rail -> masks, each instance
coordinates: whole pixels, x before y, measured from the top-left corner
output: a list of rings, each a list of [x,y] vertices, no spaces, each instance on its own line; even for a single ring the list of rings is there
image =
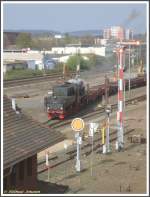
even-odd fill
[[[60,76],[62,79],[63,75],[62,73],[54,73],[52,74],[47,74],[43,76],[39,76],[27,78],[19,79],[8,80],[4,80],[4,85],[5,89],[7,87],[12,87],[17,86],[26,85],[34,83],[38,83],[44,81],[52,80],[54,79],[58,79]],[[69,73],[65,76],[75,75],[75,72],[67,72]]]
[[[95,115],[105,113],[105,106],[102,107],[94,110],[88,111],[88,114],[86,115],[80,115],[80,117],[85,119]],[[57,128],[68,125],[70,124],[72,120],[65,120],[63,121],[57,120],[55,121],[49,125],[52,128]],[[146,95],[144,95],[136,97],[126,100],[125,103],[127,105],[131,103],[136,100],[139,101],[141,101],[146,99]],[[117,103],[112,105],[111,104],[112,110],[115,110],[117,108],[118,104]],[[48,123],[47,121],[46,123]]]
[[[59,155],[54,155],[49,158],[49,162],[50,160],[52,164],[51,163],[50,168],[53,168],[60,165],[65,163],[70,160],[74,159],[76,155],[76,148],[77,147],[73,146],[66,152],[62,151],[61,153],[63,156],[63,158],[60,158]],[[91,152],[91,143],[89,142],[84,142],[84,144],[81,148],[82,152],[82,155],[86,155],[86,156],[90,154]],[[138,102],[142,101],[146,99],[146,95],[143,95],[136,97],[126,100],[126,105],[128,105],[134,102]],[[94,140],[94,145],[93,150],[95,151],[102,146],[100,143],[101,139],[102,139],[98,132]],[[47,170],[47,167],[45,167],[45,161],[43,160],[38,163],[38,172],[39,174]],[[97,108],[96,113],[91,112],[93,113],[87,115],[86,118],[96,114],[101,114],[105,112],[104,109],[105,111],[104,107],[100,109],[98,109]],[[110,138],[111,136],[110,142],[111,142],[117,139],[116,134],[116,130],[111,133],[110,134]],[[127,127],[125,127],[125,131],[124,135],[126,135],[134,131],[134,129],[127,130]],[[113,104],[115,105],[112,105],[112,110],[114,110],[117,108],[117,104]],[[65,125],[69,124],[71,123],[70,119]],[[63,125],[57,125],[55,128],[61,127]]]

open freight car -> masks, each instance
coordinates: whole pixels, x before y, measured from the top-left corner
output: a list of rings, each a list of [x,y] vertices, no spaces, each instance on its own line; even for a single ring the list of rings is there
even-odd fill
[[[98,99],[102,99],[103,95],[105,95],[105,84],[103,84],[89,88],[89,85],[85,83],[82,79],[76,78],[78,79],[71,79],[61,85],[54,86],[53,89],[52,95],[44,98],[44,102],[47,110],[48,115],[48,119],[50,120],[54,118],[58,118],[62,120],[66,117],[79,111],[84,107],[90,103],[95,101]],[[131,88],[135,88],[137,87],[144,86],[146,83],[145,76],[141,77],[138,77],[131,79]],[[108,95],[112,95],[116,94],[118,90],[118,86],[117,82],[111,82],[107,88],[108,88]],[[126,91],[128,87],[129,80],[125,80]]]

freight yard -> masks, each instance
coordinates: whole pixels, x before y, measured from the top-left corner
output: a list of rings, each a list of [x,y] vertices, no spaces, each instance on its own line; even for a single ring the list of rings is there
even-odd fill
[[[146,148],[145,144],[135,143],[131,143],[128,137],[134,135],[143,135],[145,138],[145,122],[146,117],[145,114],[145,102],[138,103],[138,113],[135,106],[129,106],[126,113],[126,118],[125,125],[126,131],[132,130],[132,132],[125,136],[125,149],[123,153],[119,153],[115,152],[115,142],[113,141],[111,142],[112,148],[112,153],[108,155],[103,155],[101,152],[101,147],[95,145],[94,152],[92,156],[93,163],[92,172],[92,177],[91,174],[91,165],[90,167],[91,159],[91,155],[85,152],[91,151],[91,145],[86,149],[81,150],[81,160],[83,167],[83,171],[79,174],[76,173],[74,168],[75,158],[65,163],[50,169],[50,182],[55,183],[69,185],[69,191],[66,193],[103,193],[114,193],[118,194],[125,193],[144,193],[146,190],[146,172],[145,168],[146,158]],[[47,180],[47,171],[41,173],[37,176],[42,180]],[[110,127],[114,128],[113,127],[115,123],[115,118],[116,117],[112,118]],[[53,165],[53,161],[50,160],[50,165]],[[88,140],[83,143],[87,144]],[[115,129],[111,129],[112,133]],[[96,144],[100,144],[100,140]]]
[[[38,172],[38,180],[46,182],[52,187],[53,184],[68,186],[68,188],[65,193],[121,193],[142,193],[146,192],[146,143],[140,142],[140,138],[147,140],[146,139],[146,98],[146,86],[133,89],[131,89],[130,97],[134,99],[129,103],[129,91],[126,91],[126,102],[124,115],[125,141],[124,152],[117,153],[115,149],[116,133],[117,130],[116,125],[116,112],[117,106],[115,107],[117,95],[113,95],[109,97],[109,103],[113,106],[114,104],[114,110],[111,115],[110,128],[111,153],[107,155],[102,154],[102,149],[100,129],[98,131],[95,136],[94,143],[94,151],[91,157],[91,145],[90,138],[86,137],[83,141],[81,148],[81,161],[83,168],[80,173],[75,170],[76,143],[74,135],[75,134],[70,125],[73,118],[80,116],[85,122],[84,136],[88,136],[88,124],[91,122],[96,122],[102,124],[104,121],[106,116],[103,107],[106,100],[98,101],[91,105],[76,115],[63,122],[59,122],[58,120],[52,120],[49,124],[51,129],[55,128],[57,130],[62,132],[65,136],[65,140],[38,153],[37,157],[38,159],[38,164],[37,168]],[[47,114],[44,108],[44,95],[51,90],[53,85],[57,84],[59,80],[52,79],[52,80],[44,82],[22,85],[11,87],[4,87],[4,93],[11,97],[15,97],[17,105],[21,108],[23,112],[37,121],[47,125]],[[111,70],[103,71],[99,76],[96,70],[81,73],[83,79],[93,86],[104,83],[106,72],[110,79],[113,80],[113,74]],[[48,150],[49,154],[49,162],[50,166],[49,175],[49,182],[47,179],[47,168],[45,165],[45,154]],[[139,137],[139,141],[135,142],[131,142],[131,139],[134,135]],[[45,193],[50,192],[47,186],[43,186],[41,190]],[[66,152],[64,148],[64,142],[68,147]],[[92,169],[92,176],[91,173],[91,159],[93,160]],[[60,84],[63,80],[60,76]],[[52,191],[56,194],[59,191]],[[128,76],[128,72],[125,72],[126,76]],[[131,75],[135,75],[137,73],[132,73]],[[117,175],[115,172],[117,169]]]
[[[148,34],[146,26],[148,13],[146,1],[140,4],[126,2],[113,5],[97,2],[88,4],[84,3],[78,4],[78,2],[61,4],[46,2],[41,4],[33,3],[28,7],[24,1],[24,6],[15,4],[7,7],[7,3],[3,3],[2,13],[4,20],[2,59],[3,99],[2,103],[3,113],[3,120],[1,136],[2,160],[2,189],[1,194],[31,194],[40,195],[45,194],[84,195],[88,194],[101,195],[120,195],[147,196],[149,190],[148,183],[149,179],[148,172],[149,134],[148,109],[149,89],[148,75],[149,71],[148,52]],[[14,23],[9,19],[14,17]]]

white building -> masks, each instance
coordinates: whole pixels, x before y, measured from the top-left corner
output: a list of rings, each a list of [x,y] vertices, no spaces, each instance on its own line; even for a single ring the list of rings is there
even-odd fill
[[[66,56],[62,56],[57,58],[52,58],[56,60],[55,61],[63,63],[67,63],[68,59],[73,55],[64,55]],[[85,56],[83,56],[81,57],[85,60],[89,60],[89,58]]]
[[[114,26],[112,27],[111,28],[111,37],[116,39],[123,40],[125,36],[124,33],[124,28],[119,26]]]
[[[70,46],[72,47],[67,46],[65,47],[53,47],[52,49],[52,53],[57,54],[80,54],[78,53],[83,54],[93,54],[101,56],[105,56],[106,55],[105,52],[105,47],[76,47]]]
[[[19,69],[17,68],[22,69],[26,69],[28,66],[27,62],[25,61],[20,60],[22,61],[5,61],[4,59],[3,64],[3,71],[4,75],[7,71],[9,71],[13,69]]]
[[[111,37],[111,29],[109,28],[107,28],[103,30],[103,38],[106,39],[110,39]]]
[[[3,56],[4,61],[26,61],[28,65],[28,68],[33,69],[42,69],[44,68],[43,59],[43,54],[39,52],[40,53],[22,53],[18,52],[20,53],[10,52],[5,52],[4,51]]]
[[[55,36],[54,34],[54,38],[59,39],[60,39],[64,37],[60,34],[56,34]]]
[[[95,41],[95,45],[99,45],[106,46],[108,41],[108,39],[95,38],[94,43]]]
[[[125,31],[123,27],[119,26],[112,26],[112,27],[104,29],[103,32],[103,38],[106,39],[111,39],[124,40],[125,36]]]
[[[126,33],[125,36],[126,40],[133,40],[133,30],[129,29],[127,29],[125,33]]]

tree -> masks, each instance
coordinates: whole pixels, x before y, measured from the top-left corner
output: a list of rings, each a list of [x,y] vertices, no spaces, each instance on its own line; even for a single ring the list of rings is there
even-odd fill
[[[67,63],[66,63],[70,71],[71,70],[76,70],[76,67],[79,63],[80,65],[80,69],[88,69],[89,67],[89,61],[85,60],[84,60],[82,56],[74,55],[75,56],[71,56],[68,60]]]
[[[17,38],[16,40],[16,44],[18,48],[27,48],[30,47],[28,48],[32,47],[32,42],[31,35],[28,33],[20,33]]]

